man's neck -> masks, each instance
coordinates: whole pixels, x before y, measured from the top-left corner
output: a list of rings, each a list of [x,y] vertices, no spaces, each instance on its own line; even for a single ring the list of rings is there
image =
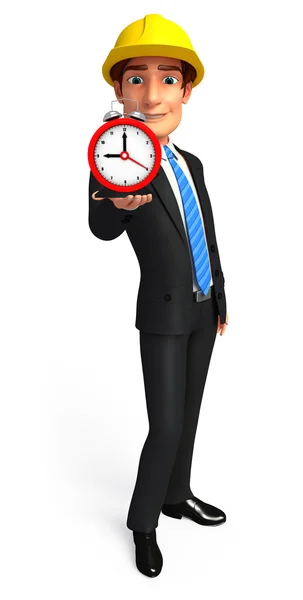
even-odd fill
[[[158,138],[159,142],[161,145],[165,145],[168,144],[169,140],[169,136],[166,136],[162,138]]]

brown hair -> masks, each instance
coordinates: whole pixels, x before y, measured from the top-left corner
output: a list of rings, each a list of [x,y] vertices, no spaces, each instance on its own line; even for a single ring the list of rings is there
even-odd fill
[[[181,60],[181,66],[183,78],[183,82],[181,88],[184,88],[183,98],[184,97],[186,84],[191,81],[193,82],[197,75],[196,69],[192,65],[185,61]],[[122,94],[122,82],[125,66],[126,68],[127,64],[131,59],[125,59],[120,61],[113,66],[110,71],[110,75],[113,81],[118,80],[120,87]]]

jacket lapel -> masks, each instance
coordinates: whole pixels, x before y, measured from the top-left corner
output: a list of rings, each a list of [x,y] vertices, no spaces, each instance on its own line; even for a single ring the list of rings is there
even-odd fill
[[[188,248],[188,244],[183,222],[178,205],[167,177],[161,165],[157,174],[154,178],[151,183],[169,214],[175,225],[186,247]],[[175,145],[176,148],[186,161],[193,179],[197,192],[204,220],[205,219],[205,215],[203,203],[203,189],[199,161],[187,153],[181,150]]]

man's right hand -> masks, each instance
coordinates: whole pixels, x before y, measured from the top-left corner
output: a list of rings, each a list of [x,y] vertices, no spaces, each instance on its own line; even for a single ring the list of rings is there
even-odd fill
[[[122,209],[131,210],[135,209],[144,204],[148,203],[152,201],[152,194],[148,194],[146,195],[129,195],[125,197],[117,198],[109,198],[118,209]],[[96,197],[97,191],[92,194],[92,200],[103,200],[105,197]]]

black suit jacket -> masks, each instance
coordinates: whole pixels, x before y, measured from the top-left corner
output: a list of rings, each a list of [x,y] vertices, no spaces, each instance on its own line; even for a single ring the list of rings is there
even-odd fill
[[[189,248],[183,223],[177,202],[169,182],[162,167],[152,182],[136,193],[153,195],[152,201],[132,211],[116,208],[109,198],[127,195],[120,192],[115,192],[101,185],[91,173],[89,184],[89,227],[94,235],[103,240],[113,240],[126,231],[137,256],[141,272],[141,278],[137,298],[137,305],[135,327],[143,331],[166,334],[178,334],[189,333],[191,322],[191,308],[193,300],[193,284]],[[222,324],[226,319],[226,300],[224,287],[225,281],[221,266],[210,200],[204,181],[202,162],[195,156],[176,147],[187,163],[196,187],[203,216],[210,258],[212,275],[218,311]],[[97,201],[92,199],[92,194],[97,191],[104,200]]]

